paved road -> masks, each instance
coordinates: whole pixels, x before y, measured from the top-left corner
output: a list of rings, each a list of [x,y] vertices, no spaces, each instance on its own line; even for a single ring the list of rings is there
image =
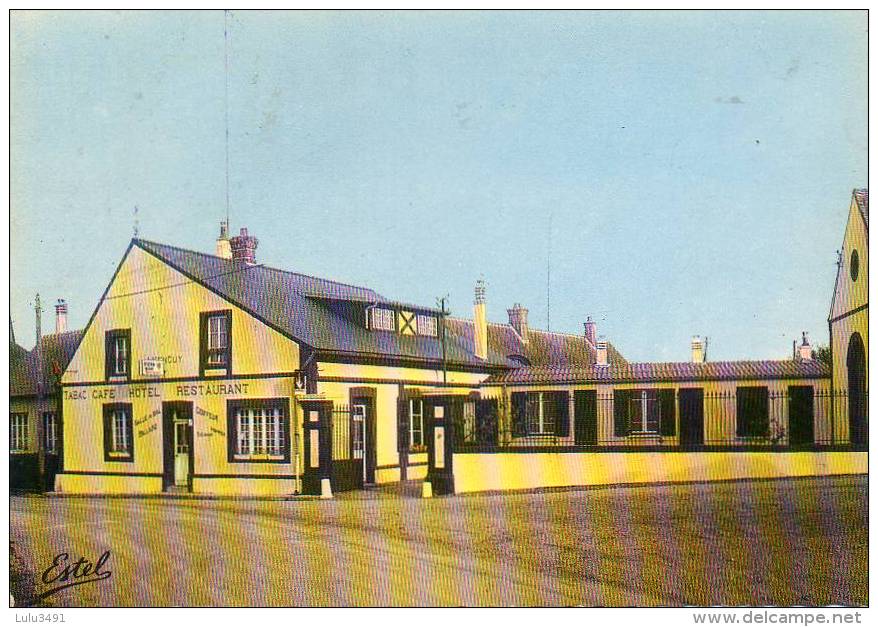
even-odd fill
[[[11,499],[11,539],[24,564],[39,574],[62,551],[95,559],[110,548],[110,579],[67,589],[49,598],[55,606],[105,605],[150,606],[256,605],[261,606],[336,605],[760,605],[867,604],[867,477],[830,478],[582,490],[544,493],[446,497],[426,500],[387,490],[343,495],[332,501],[259,501],[17,497]]]

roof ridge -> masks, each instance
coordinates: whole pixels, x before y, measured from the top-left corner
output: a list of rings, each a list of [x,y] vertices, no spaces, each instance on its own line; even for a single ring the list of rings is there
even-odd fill
[[[345,287],[353,288],[371,291],[377,293],[373,288],[320,277],[273,266],[261,263],[255,265],[264,269],[283,273],[308,279],[323,281]],[[150,240],[146,240],[141,238],[133,238],[134,242],[174,249],[178,251],[208,257],[227,262],[233,263],[233,260],[196,250]]]

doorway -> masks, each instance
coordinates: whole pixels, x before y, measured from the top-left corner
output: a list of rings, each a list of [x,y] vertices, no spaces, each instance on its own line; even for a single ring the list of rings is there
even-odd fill
[[[163,490],[168,491],[191,491],[194,471],[194,448],[192,410],[192,402],[164,402],[162,406],[163,422],[163,456],[164,460],[163,477]]]
[[[789,386],[789,445],[794,446],[800,446],[814,443],[814,392],[812,386]]]
[[[704,444],[704,391],[700,388],[681,388],[679,392],[680,432],[680,446],[685,447],[697,447]]]
[[[865,447],[868,443],[868,437],[866,385],[866,363],[864,343],[859,333],[854,332],[849,342],[847,353],[848,396],[848,407],[850,442],[854,445]]]
[[[362,459],[363,485],[375,484],[377,447],[375,417],[375,401],[374,390],[366,388],[366,394],[359,390],[351,393],[351,412],[352,446],[354,459]]]

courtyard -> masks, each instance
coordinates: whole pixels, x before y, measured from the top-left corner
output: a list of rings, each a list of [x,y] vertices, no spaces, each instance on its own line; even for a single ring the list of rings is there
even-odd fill
[[[416,484],[341,494],[333,500],[236,500],[15,496],[10,501],[11,542],[26,581],[34,581],[37,595],[58,584],[44,585],[39,578],[61,552],[73,563],[82,556],[94,563],[107,551],[111,552],[100,571],[112,573],[107,578],[65,588],[45,598],[41,604],[55,606],[497,606],[867,605],[868,601],[868,481],[865,476],[608,488],[463,496],[421,499]],[[18,599],[28,596],[20,585],[13,586]]]

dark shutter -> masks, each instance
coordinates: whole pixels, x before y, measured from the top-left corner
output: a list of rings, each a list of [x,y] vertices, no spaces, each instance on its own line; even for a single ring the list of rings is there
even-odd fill
[[[410,423],[409,404],[408,398],[400,397],[397,402],[398,409],[397,413],[398,421],[398,451],[409,451],[410,438],[409,434],[410,430],[409,421]],[[426,432],[424,436],[426,439]],[[426,423],[425,428],[426,431]]]
[[[569,414],[569,394],[566,392],[554,392],[550,394],[556,406],[556,419],[555,432],[557,437],[568,437],[570,433]]]
[[[597,405],[596,392],[593,390],[578,390],[574,392],[575,440],[575,444],[584,445],[593,445],[597,444]]]
[[[615,437],[628,436],[628,408],[629,392],[625,390],[614,390],[613,394],[614,416],[614,433]]]
[[[527,395],[523,392],[515,392],[511,394],[512,416],[512,437],[524,437],[527,433],[526,417]]]
[[[489,446],[496,446],[498,442],[498,406],[497,399],[480,399],[476,401],[476,437],[478,444]]]
[[[663,436],[674,436],[676,433],[676,419],[675,392],[672,388],[659,390],[660,412],[660,434]]]
[[[111,461],[112,459],[110,452],[112,444],[111,439],[111,427],[112,413],[114,406],[106,404],[103,407],[103,431],[104,457],[105,461]]]
[[[767,387],[738,387],[737,392],[737,427],[736,432],[739,437],[769,437],[769,400]]]

